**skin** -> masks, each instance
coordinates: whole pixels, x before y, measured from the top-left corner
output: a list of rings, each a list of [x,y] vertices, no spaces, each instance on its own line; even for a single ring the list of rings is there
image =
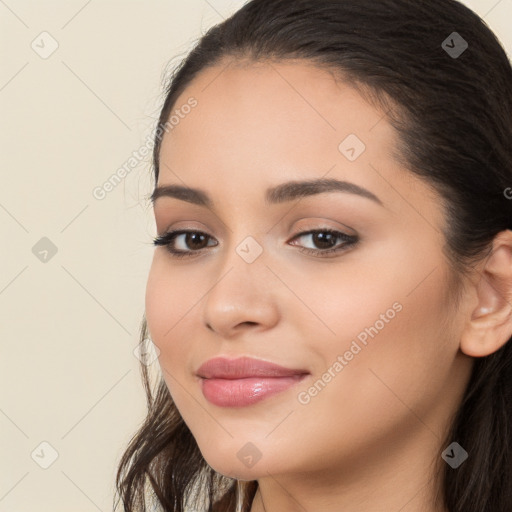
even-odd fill
[[[227,476],[260,482],[250,512],[300,511],[346,512],[439,512],[432,500],[436,489],[431,475],[444,449],[443,436],[466,388],[474,360],[499,349],[512,333],[509,302],[511,286],[510,231],[498,238],[492,257],[479,267],[465,289],[459,307],[455,309],[448,284],[452,272],[443,250],[442,227],[445,221],[440,197],[430,186],[399,165],[393,155],[397,136],[385,117],[354,90],[325,71],[304,62],[236,64],[223,62],[200,73],[176,101],[176,109],[193,96],[199,104],[163,137],[158,185],[180,184],[205,190],[214,200],[212,209],[165,196],[155,201],[154,210],[158,235],[177,228],[202,231],[211,237],[200,255],[176,259],[163,247],[156,247],[146,289],[146,316],[152,340],[160,351],[159,362],[170,393],[210,467]],[[204,361],[219,355],[230,357],[246,355],[294,368],[305,368],[312,374],[297,386],[246,408],[221,408],[204,399],[195,371]],[[264,206],[265,189],[283,182],[323,177],[349,181],[373,192],[383,204],[346,192],[329,192],[271,206]],[[397,302],[402,307],[356,355],[306,405],[298,402],[298,393],[308,390],[349,347],[361,332],[373,325]],[[359,236],[359,244],[325,257],[301,253],[299,247],[322,250],[311,235],[297,235],[321,227]],[[337,147],[351,133],[365,143],[367,149],[351,163]],[[246,263],[235,250],[248,235],[254,238],[264,251],[253,263]],[[248,441],[257,447],[262,458],[249,468],[236,455]],[[179,250],[195,250],[181,235],[174,244]]]

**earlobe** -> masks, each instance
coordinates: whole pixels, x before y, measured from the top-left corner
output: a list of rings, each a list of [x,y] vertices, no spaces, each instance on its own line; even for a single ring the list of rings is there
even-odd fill
[[[506,230],[497,235],[493,242],[493,248],[474,286],[477,299],[477,304],[473,309],[461,336],[460,347],[462,352],[473,357],[482,357],[492,354],[505,345],[512,335],[512,231]]]

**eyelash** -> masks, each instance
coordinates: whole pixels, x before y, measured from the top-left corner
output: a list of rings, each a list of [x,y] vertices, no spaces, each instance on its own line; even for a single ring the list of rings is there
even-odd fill
[[[357,243],[358,239],[356,236],[348,235],[339,231],[326,228],[327,229],[318,229],[300,233],[295,236],[292,240],[307,235],[322,233],[328,233],[334,235],[345,242],[342,246],[336,248],[324,249],[318,249],[300,248],[299,251],[308,254],[316,255],[320,257],[327,257],[324,255],[342,252],[346,250]],[[190,230],[179,230],[169,232],[161,236],[154,238],[153,243],[156,246],[164,246],[171,256],[176,258],[193,257],[192,253],[201,254],[206,248],[194,251],[178,251],[172,248],[172,244],[177,236],[190,233],[202,235],[211,238],[208,234],[200,231]]]

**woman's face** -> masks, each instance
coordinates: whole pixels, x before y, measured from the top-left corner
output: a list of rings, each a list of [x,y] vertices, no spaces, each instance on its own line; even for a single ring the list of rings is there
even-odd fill
[[[450,272],[443,250],[443,215],[439,195],[394,160],[395,133],[383,114],[365,102],[355,90],[308,63],[219,65],[203,71],[179,98],[174,107],[175,119],[162,141],[158,187],[175,186],[198,189],[210,199],[207,205],[164,194],[153,201],[158,235],[177,230],[195,231],[196,236],[177,235],[170,247],[187,255],[174,257],[165,246],[156,247],[147,285],[146,316],[151,338],[160,351],[159,362],[170,393],[208,464],[222,474],[248,480],[271,475],[332,470],[355,474],[359,462],[380,461],[394,453],[396,464],[423,464],[428,453],[435,457],[449,415],[457,408],[469,374],[471,360],[458,350],[463,314],[455,312],[448,291]],[[220,355],[230,359],[247,356],[304,372],[301,378],[265,377],[247,380],[203,379],[196,374],[201,364]],[[346,182],[345,188],[287,187],[279,194],[266,192],[290,182],[314,182],[321,179]],[[417,459],[407,460],[400,446],[416,451]],[[264,394],[267,388],[281,392]]]

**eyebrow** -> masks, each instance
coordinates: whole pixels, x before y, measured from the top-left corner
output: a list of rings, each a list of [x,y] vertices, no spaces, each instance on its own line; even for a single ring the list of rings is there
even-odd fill
[[[265,197],[265,202],[267,206],[287,202],[299,198],[311,196],[323,193],[336,192],[340,192],[354,194],[371,200],[383,206],[382,201],[374,194],[368,190],[353,183],[334,179],[329,179],[321,178],[319,179],[300,181],[292,181],[277,185],[266,190]],[[170,197],[198,205],[213,208],[213,202],[209,195],[203,190],[180,185],[170,185],[164,186],[156,187],[150,197],[153,205],[159,197]]]

